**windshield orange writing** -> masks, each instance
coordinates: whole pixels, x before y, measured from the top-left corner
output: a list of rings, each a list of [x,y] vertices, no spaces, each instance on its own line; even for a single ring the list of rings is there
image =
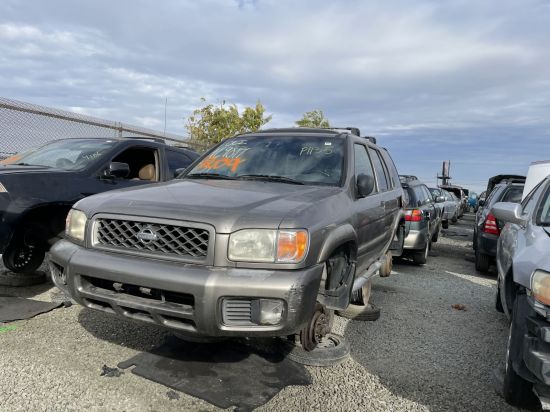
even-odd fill
[[[197,167],[199,169],[213,170],[217,170],[223,168],[227,168],[233,172],[236,171],[243,160],[240,158],[231,158],[225,157],[209,156],[199,163]]]

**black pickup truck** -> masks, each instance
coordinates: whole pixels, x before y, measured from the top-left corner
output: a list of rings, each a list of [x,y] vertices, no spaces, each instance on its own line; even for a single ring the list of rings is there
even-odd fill
[[[42,263],[50,245],[62,236],[67,215],[73,204],[87,196],[107,191],[170,180],[180,173],[199,156],[190,150],[170,146],[161,141],[136,138],[113,139],[107,138],[72,138],[52,142],[37,149],[13,156],[0,162],[0,253],[6,268],[16,273],[28,273],[37,269]]]

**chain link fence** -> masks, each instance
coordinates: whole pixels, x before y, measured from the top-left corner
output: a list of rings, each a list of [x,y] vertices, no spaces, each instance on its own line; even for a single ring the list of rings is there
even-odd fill
[[[124,123],[106,120],[62,110],[32,104],[0,97],[0,159],[39,146],[56,139],[85,137],[106,137],[110,138],[141,137],[160,138],[165,140],[168,144],[192,148],[200,152],[206,150],[201,145],[188,141],[186,137],[171,133],[166,133]]]

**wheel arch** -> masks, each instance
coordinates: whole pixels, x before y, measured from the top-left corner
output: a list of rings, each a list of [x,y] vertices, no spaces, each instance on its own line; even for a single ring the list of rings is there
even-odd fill
[[[34,225],[42,231],[46,241],[54,238],[64,231],[66,217],[72,206],[72,203],[56,202],[58,203],[44,203],[36,205],[26,210],[18,217],[13,226],[15,232],[25,225]]]

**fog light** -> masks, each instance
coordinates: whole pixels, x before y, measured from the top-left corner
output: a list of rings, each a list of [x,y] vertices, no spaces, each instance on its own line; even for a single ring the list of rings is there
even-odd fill
[[[259,325],[276,325],[280,323],[282,319],[284,311],[284,303],[282,300],[260,299],[259,301],[260,305],[259,318]]]

